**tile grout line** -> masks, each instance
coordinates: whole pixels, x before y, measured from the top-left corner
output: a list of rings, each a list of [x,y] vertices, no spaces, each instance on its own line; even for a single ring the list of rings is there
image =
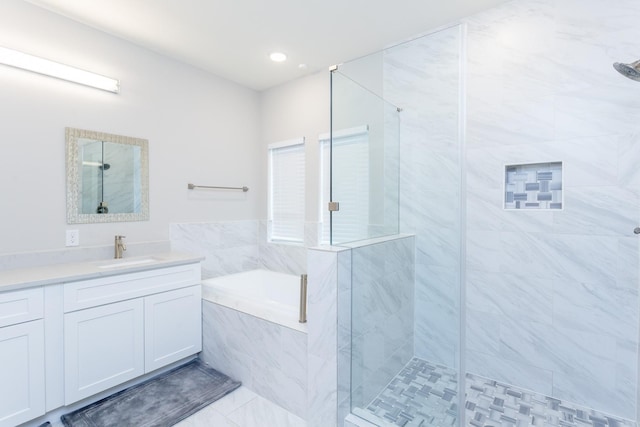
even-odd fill
[[[494,426],[509,427],[520,425],[617,427],[637,427],[635,422],[607,414],[576,404],[523,389],[498,381],[466,373],[465,408],[468,424],[474,427]],[[414,357],[365,409],[356,408],[378,418],[383,424],[404,427],[425,427],[429,425],[455,425],[458,421],[458,405],[455,398],[458,391],[458,385],[456,371],[447,367],[431,363]]]

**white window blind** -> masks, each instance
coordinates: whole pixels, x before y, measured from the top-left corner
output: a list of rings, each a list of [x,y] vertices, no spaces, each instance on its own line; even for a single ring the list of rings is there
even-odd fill
[[[269,168],[269,240],[276,242],[302,243],[304,239],[305,199],[305,153],[304,138],[270,144],[268,148]]]
[[[369,220],[369,150],[368,127],[363,126],[339,131],[333,132],[333,201],[340,202],[340,210],[333,215],[333,244],[349,242],[366,238],[368,234]],[[328,210],[329,194],[331,184],[329,170],[331,166],[330,151],[330,134],[324,134],[319,137],[321,156],[321,214],[322,228],[321,243],[326,244],[330,243],[330,214]]]

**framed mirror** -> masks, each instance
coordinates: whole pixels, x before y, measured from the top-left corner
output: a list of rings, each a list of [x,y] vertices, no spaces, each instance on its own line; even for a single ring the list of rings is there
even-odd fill
[[[67,224],[136,221],[149,220],[148,173],[148,141],[143,139],[66,127],[67,216]]]

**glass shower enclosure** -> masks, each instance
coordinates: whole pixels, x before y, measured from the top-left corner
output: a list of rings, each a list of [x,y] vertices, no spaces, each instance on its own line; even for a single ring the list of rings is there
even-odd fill
[[[365,240],[375,237],[397,234],[399,230],[399,206],[398,202],[399,180],[399,108],[386,101],[338,69],[331,73],[332,105],[330,144],[330,155],[331,193],[328,199],[339,202],[339,210],[330,212],[331,218],[331,244],[336,245]]]
[[[460,344],[462,257],[461,144],[460,90],[461,27],[452,27],[435,34],[339,66],[331,75],[332,183],[331,201],[339,202],[339,210],[331,213],[331,243],[351,249],[350,300],[339,300],[339,316],[348,317],[349,346],[340,347],[339,378],[350,378],[339,386],[339,426],[347,415],[381,426],[459,425],[461,371]],[[359,139],[350,136],[362,130]]]
[[[619,36],[595,27],[588,42],[545,27],[548,9],[532,1],[526,13],[509,2],[495,11],[339,66],[332,74],[332,131],[335,136],[333,198],[342,209],[332,213],[334,228],[333,244],[349,248],[349,288],[338,298],[338,388],[339,422],[365,420],[377,426],[475,425],[597,425],[636,426],[640,406],[638,402],[640,240],[634,232],[640,218],[640,141],[637,114],[638,83],[620,77],[611,66],[610,52]],[[370,146],[349,158],[339,145],[345,129],[367,129]],[[553,9],[553,27],[574,22],[572,9]],[[595,4],[582,11],[595,19],[611,11]],[[368,194],[354,207],[346,202],[362,192]],[[347,221],[351,208],[359,213]],[[540,72],[530,72],[534,62]]]

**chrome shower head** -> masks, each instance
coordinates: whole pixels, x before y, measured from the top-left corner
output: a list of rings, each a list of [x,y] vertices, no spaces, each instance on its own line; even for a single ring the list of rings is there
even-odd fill
[[[640,59],[630,64],[614,63],[613,66],[617,71],[626,77],[636,81],[640,81]]]

